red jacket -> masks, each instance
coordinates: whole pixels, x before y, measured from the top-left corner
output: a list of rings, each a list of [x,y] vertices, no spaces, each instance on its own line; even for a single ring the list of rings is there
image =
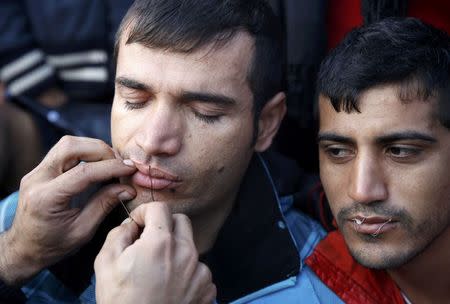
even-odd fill
[[[405,304],[404,300],[398,287],[386,271],[369,269],[356,262],[350,254],[342,236],[338,231],[333,231],[328,234],[328,236],[319,243],[312,254],[306,259],[306,263],[326,285],[340,297],[345,303],[352,304],[358,304],[362,303],[369,304]]]

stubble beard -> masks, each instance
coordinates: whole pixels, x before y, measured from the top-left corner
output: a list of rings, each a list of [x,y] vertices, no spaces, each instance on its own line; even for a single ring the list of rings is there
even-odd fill
[[[402,225],[401,227],[406,233],[407,242],[405,243],[399,240],[395,249],[385,253],[384,255],[380,255],[380,250],[375,252],[369,247],[378,244],[381,247],[387,238],[382,234],[377,236],[367,235],[362,235],[356,236],[361,240],[370,248],[356,248],[348,246],[351,255],[356,261],[367,268],[381,270],[394,270],[407,264],[427,250],[435,240],[447,230],[449,226],[449,221],[447,218],[447,224],[443,226],[440,220],[435,218],[422,222],[421,224],[411,227],[408,225]]]

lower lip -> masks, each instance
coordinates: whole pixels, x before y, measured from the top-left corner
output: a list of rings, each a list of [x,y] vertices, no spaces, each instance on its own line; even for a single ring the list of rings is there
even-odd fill
[[[381,235],[379,234],[385,233],[394,229],[397,227],[397,222],[387,222],[373,223],[367,224],[369,223],[363,223],[360,225],[356,224],[354,221],[350,221],[350,224],[353,229],[357,232],[362,234]]]
[[[132,177],[132,182],[137,185],[143,187],[155,190],[161,190],[166,189],[173,188],[179,185],[180,182],[171,180],[151,177],[142,173],[138,171]]]

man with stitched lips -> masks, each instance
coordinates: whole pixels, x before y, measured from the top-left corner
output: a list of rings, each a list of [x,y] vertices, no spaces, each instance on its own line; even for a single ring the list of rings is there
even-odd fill
[[[293,210],[291,197],[279,198],[265,161],[260,154],[270,146],[286,111],[285,96],[281,90],[282,56],[278,23],[267,3],[262,0],[136,0],[122,22],[116,40],[117,63],[111,125],[113,149],[96,139],[64,137],[50,152],[39,166],[24,178],[19,192],[0,204],[5,215],[3,225],[7,230],[0,234],[0,278],[7,287],[21,286],[29,301],[43,297],[56,301],[73,301],[109,303],[206,303],[214,299],[220,303],[297,303],[300,296],[307,303],[329,302],[338,303],[338,299],[303,262],[314,246],[325,234],[322,228],[311,219]],[[105,186],[88,200],[72,199],[91,184],[113,179],[121,179]],[[131,212],[130,219],[121,224],[114,217],[119,209],[110,212],[121,200]]]
[[[450,42],[449,35],[417,20],[411,19],[389,19],[352,31],[344,40],[322,63],[318,83],[320,94],[319,102],[320,122],[319,136],[320,177],[339,230],[331,233],[318,246],[307,262],[334,291],[347,303],[450,303],[450,173]]]

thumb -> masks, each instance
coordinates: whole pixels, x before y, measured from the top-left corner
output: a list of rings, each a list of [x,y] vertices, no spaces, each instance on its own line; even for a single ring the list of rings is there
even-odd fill
[[[112,184],[103,188],[93,196],[82,210],[77,219],[75,224],[75,228],[77,230],[77,235],[82,236],[91,236],[104,219],[117,205],[121,201],[128,201],[136,196],[136,192],[132,187],[121,184]]]

